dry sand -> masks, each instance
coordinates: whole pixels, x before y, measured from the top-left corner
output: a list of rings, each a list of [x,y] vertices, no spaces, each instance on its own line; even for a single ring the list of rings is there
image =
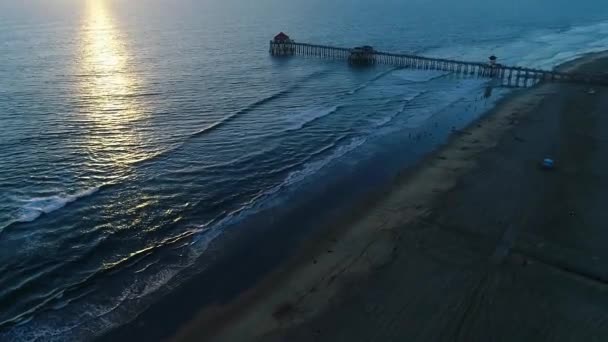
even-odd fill
[[[529,341],[607,341],[608,335],[608,270],[605,266],[608,255],[608,210],[608,181],[602,179],[608,167],[608,89],[598,89],[595,95],[587,94],[585,85],[542,84],[503,101],[497,108],[462,132],[456,132],[447,144],[401,176],[381,199],[362,205],[349,217],[327,229],[323,235],[309,241],[276,271],[238,299],[223,307],[205,308],[173,338],[177,341],[389,341]],[[608,61],[603,54],[595,54],[568,64],[564,68],[581,71],[608,69]],[[550,171],[542,170],[538,164],[546,155],[556,159],[557,169]]]

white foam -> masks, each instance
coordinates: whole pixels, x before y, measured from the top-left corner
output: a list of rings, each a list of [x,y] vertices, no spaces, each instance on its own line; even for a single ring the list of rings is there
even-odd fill
[[[365,88],[370,84],[367,83],[365,83],[347,92],[348,95],[353,95],[361,90]]]
[[[199,245],[194,250],[206,250],[211,242],[223,232],[227,225],[234,225],[250,215],[273,205],[277,195],[282,190],[286,188],[293,188],[294,185],[304,180],[309,176],[316,173],[336,159],[341,157],[354,150],[366,142],[366,138],[361,137],[353,139],[347,144],[341,146],[336,149],[327,157],[308,163],[301,169],[290,172],[281,183],[271,188],[260,193],[239,208],[233,211],[228,213],[222,218],[218,220],[214,220],[202,226],[206,232],[199,235],[194,244]]]
[[[564,30],[539,30],[497,45],[495,41],[481,45],[477,44],[473,45],[447,46],[427,51],[424,53],[434,57],[453,58],[484,62],[488,55],[494,54],[499,57],[499,61],[506,64],[545,69],[550,69],[588,53],[603,51],[608,43],[608,21],[579,26]]]
[[[390,122],[394,119],[399,115],[405,111],[409,103],[428,91],[421,91],[413,93],[407,95],[402,99],[403,103],[400,109],[397,111],[390,112],[390,114],[380,118],[371,121],[373,122],[374,128],[382,127]]]
[[[391,121],[396,115],[396,113],[378,119],[374,121],[373,122],[373,123],[375,127],[379,127],[383,126]]]
[[[289,174],[281,185],[281,187],[285,187],[290,186],[303,180],[309,176],[319,171],[324,167],[334,160],[339,158],[352,151],[363,144],[367,140],[364,138],[354,138],[349,144],[343,145],[339,147],[329,156],[323,159],[318,160],[310,163],[306,165],[303,169],[294,171]]]
[[[170,281],[177,274],[179,270],[174,268],[170,268],[161,270],[154,275],[147,278],[145,287],[141,291],[137,296],[137,298],[141,298],[149,295],[155,292]]]
[[[301,129],[305,125],[309,123],[336,112],[341,106],[333,106],[331,107],[316,107],[308,109],[294,115],[290,116],[288,120],[289,122],[288,126],[287,131],[292,131]]]
[[[99,187],[94,187],[70,195],[64,194],[42,197],[36,197],[22,201],[26,203],[19,209],[19,217],[14,221],[19,222],[31,222],[35,220],[43,214],[48,214],[61,208],[68,204],[73,202],[81,198],[92,195],[100,189]]]
[[[479,92],[474,90],[483,84],[483,80],[471,79],[462,79],[458,81],[457,86],[448,92],[440,91],[432,96],[436,99],[440,97],[441,101],[434,101],[429,103],[425,103],[420,106],[416,106],[408,107],[406,102],[402,111],[409,114],[407,121],[403,127],[410,128],[416,128],[421,126],[436,114],[457,103]]]
[[[403,80],[413,82],[427,82],[437,78],[442,77],[450,73],[446,72],[437,70],[424,70],[406,69],[395,71],[394,75]]]
[[[421,92],[412,93],[405,96],[402,100],[406,103],[411,101],[428,92],[426,91],[419,91]]]
[[[388,70],[387,70],[378,74],[369,80],[360,85],[353,89],[347,92],[348,95],[353,95],[358,92],[366,88],[376,81],[380,79],[397,70],[397,68],[393,68]]]
[[[125,315],[132,317],[137,313],[147,308],[151,302],[148,298],[160,290],[186,267],[191,266],[217,236],[219,237],[221,230],[201,234],[192,244],[194,248],[189,248],[184,259],[176,264],[167,265],[162,269],[156,272],[134,280],[130,285],[124,288],[118,296],[110,298],[103,298],[92,303],[85,299],[84,303],[78,304],[78,310],[71,309],[68,314],[63,310],[75,301],[86,297],[94,291],[90,291],[55,305],[53,309],[59,311],[57,315],[50,311],[48,315],[42,315],[34,324],[22,325],[16,325],[4,331],[0,331],[0,340],[12,340],[35,341],[39,340],[50,341],[80,340],[84,337],[89,338],[88,331],[94,331],[99,335],[117,325],[124,323]],[[201,228],[195,228],[193,232],[202,232],[208,230]],[[140,305],[133,307],[127,301],[134,301]],[[57,295],[53,299],[62,297]],[[27,319],[33,321],[31,317]]]

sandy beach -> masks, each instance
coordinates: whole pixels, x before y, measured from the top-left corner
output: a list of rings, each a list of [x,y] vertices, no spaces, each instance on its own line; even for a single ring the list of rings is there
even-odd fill
[[[608,216],[603,203],[608,203],[608,182],[601,176],[608,167],[608,118],[604,115],[608,107],[608,89],[598,89],[591,95],[587,86],[568,84],[543,84],[510,96],[495,109],[463,131],[455,132],[449,142],[410,170],[404,171],[385,192],[353,209],[350,215],[323,230],[321,235],[304,243],[294,255],[255,287],[227,305],[205,309],[179,330],[173,341],[490,341],[604,341],[608,337],[607,288],[608,275],[604,263],[608,259],[606,223]],[[608,60],[604,54],[595,54],[561,66],[565,70],[596,71],[608,70]],[[554,158],[556,166],[553,170],[543,170],[539,163],[546,157]]]

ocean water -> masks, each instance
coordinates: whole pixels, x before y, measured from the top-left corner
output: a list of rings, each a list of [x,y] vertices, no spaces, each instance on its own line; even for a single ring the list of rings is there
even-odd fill
[[[203,272],[206,258],[221,258],[221,248],[212,246],[223,234],[246,234],[246,222],[255,215],[269,215],[305,197],[312,199],[339,180],[358,188],[371,173],[380,182],[443,142],[453,128],[462,127],[483,113],[511,89],[493,88],[489,97],[487,80],[454,77],[448,73],[399,69],[383,66],[353,70],[343,62],[300,58],[271,58],[267,52],[269,38],[283,30],[298,41],[341,46],[369,44],[381,50],[483,61],[493,53],[504,63],[548,69],[586,53],[605,50],[608,45],[608,5],[605,1],[391,0],[384,1],[172,0],[0,0],[0,340],[87,340],[128,321],[187,278],[184,273]]]

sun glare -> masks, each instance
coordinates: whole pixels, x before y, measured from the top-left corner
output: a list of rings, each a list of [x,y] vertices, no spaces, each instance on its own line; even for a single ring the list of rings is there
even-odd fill
[[[130,68],[130,55],[120,31],[115,22],[107,2],[103,0],[87,0],[87,14],[82,26],[81,47],[79,66],[83,81],[80,87],[81,97],[87,109],[86,114],[88,119],[95,123],[96,129],[105,133],[96,135],[90,146],[91,153],[98,159],[109,161],[118,165],[130,164],[146,157],[137,147],[141,145],[136,131],[130,123],[141,118],[143,114],[142,106],[135,95],[140,85],[135,73]]]

